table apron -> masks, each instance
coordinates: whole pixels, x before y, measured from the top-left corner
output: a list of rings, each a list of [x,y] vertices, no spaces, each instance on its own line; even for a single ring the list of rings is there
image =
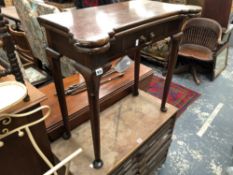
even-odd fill
[[[72,35],[63,33],[63,35],[59,32],[51,27],[46,27],[46,31],[48,39],[48,47],[78,62],[83,65],[93,69],[97,68],[101,65],[105,64],[110,61],[115,59],[120,56],[127,54],[135,50],[136,49],[140,49],[151,43],[156,42],[165,38],[173,35],[180,32],[185,16],[183,15],[177,15],[172,17],[171,17],[144,24],[137,27],[119,32],[114,34],[114,35],[110,40],[110,48],[106,52],[102,53],[95,54],[91,54],[91,52],[81,53],[80,50],[80,46],[77,50],[77,46],[74,46]]]

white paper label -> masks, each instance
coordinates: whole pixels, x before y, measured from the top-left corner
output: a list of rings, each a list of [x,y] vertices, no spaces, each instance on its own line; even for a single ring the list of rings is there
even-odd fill
[[[139,40],[138,38],[135,42],[135,46],[138,46],[139,44]]]
[[[136,142],[139,144],[141,144],[143,142],[142,138],[138,138]]]
[[[101,68],[99,68],[95,70],[97,76],[104,74],[103,73],[103,69]]]

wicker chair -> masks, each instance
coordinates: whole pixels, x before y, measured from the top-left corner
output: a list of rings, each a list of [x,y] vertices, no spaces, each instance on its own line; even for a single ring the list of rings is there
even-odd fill
[[[11,35],[15,45],[15,50],[17,51],[22,63],[24,67],[25,68],[26,68],[32,65],[37,64],[37,60],[34,57],[29,44],[26,38],[25,33],[26,32],[21,31],[17,31],[13,26],[9,26],[8,28],[9,32]]]
[[[212,80],[221,73],[222,70],[224,70],[227,64],[229,45],[229,40],[233,26],[229,24],[229,18],[232,4],[232,0],[184,0],[186,1],[178,0],[179,1],[173,0],[159,0],[159,1],[184,3],[194,5],[198,5],[203,7],[201,17],[208,18],[212,19],[216,21],[221,25],[222,29],[222,35],[221,42],[218,46],[214,54],[215,60],[207,62],[207,67],[206,71],[210,70],[211,74],[211,80]],[[143,48],[141,55],[145,58],[155,61],[155,62],[164,65],[166,68],[167,61],[168,61],[167,57],[169,50],[169,41],[163,41],[154,44],[147,47]],[[198,66],[190,66],[190,64],[185,66],[179,67],[175,71],[175,73],[179,73],[184,72],[190,70],[196,74],[194,67]],[[182,59],[178,59],[178,63],[184,60]],[[188,59],[190,63],[195,61],[189,59]],[[200,83],[198,79],[196,79],[197,83]],[[196,59],[195,63],[199,62]],[[196,78],[198,77],[195,75]]]
[[[201,16],[203,17],[212,19],[217,21],[222,27],[223,28],[227,29],[229,24],[229,18],[231,11],[232,4],[232,0],[204,0],[202,13]]]
[[[222,29],[219,23],[211,19],[205,18],[193,18],[186,22],[186,23],[183,27],[183,31],[184,35],[181,41],[180,45],[179,52],[178,51],[179,56],[184,57],[189,59],[189,64],[182,67],[178,70],[177,69],[176,73],[183,72],[185,68],[190,70],[193,76],[194,80],[197,84],[200,84],[200,80],[198,79],[197,74],[196,66],[197,66],[196,62],[206,62],[213,63],[216,58],[216,53],[221,40]]]
[[[191,63],[197,65],[193,66],[188,65],[179,67],[175,71],[175,73],[180,73],[185,71],[190,70],[194,76],[195,81],[197,84],[201,84],[197,77],[196,73],[196,69],[192,69],[195,67],[198,65],[203,68],[202,64],[205,63],[205,69],[200,69],[211,73],[210,76],[211,80],[218,76],[225,68],[227,64],[229,45],[229,38],[230,38],[233,26],[229,22],[230,11],[231,11],[232,0],[203,0],[203,8],[202,12],[201,17],[211,19],[218,23],[221,28],[221,36],[216,43],[214,38],[211,42],[214,46],[203,45],[207,48],[210,47],[208,52],[196,47],[190,48],[192,44],[196,45],[199,41],[200,43],[207,42],[203,39],[207,37],[205,33],[200,33],[195,37],[192,32],[186,32],[183,41],[181,42],[181,46],[180,50],[179,55],[188,58],[192,58],[187,60]],[[193,38],[188,42],[190,42],[189,49],[186,44],[185,48],[182,46],[187,38]],[[195,33],[202,32],[202,29],[196,29]],[[203,59],[203,54],[205,54],[205,59]],[[179,62],[184,59],[178,59]],[[213,46],[216,48],[213,50]],[[196,60],[192,59],[195,57]]]

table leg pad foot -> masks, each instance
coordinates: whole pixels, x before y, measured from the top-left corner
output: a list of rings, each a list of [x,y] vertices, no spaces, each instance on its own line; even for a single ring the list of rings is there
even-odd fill
[[[99,159],[100,160],[94,160],[93,163],[93,167],[96,169],[100,169],[103,165],[103,161]]]
[[[163,106],[165,107],[161,107],[161,111],[163,112],[167,112],[167,107]]]
[[[133,91],[133,96],[138,96],[139,94],[138,90],[137,92],[136,90],[134,93]]]
[[[69,132],[64,132],[62,136],[64,140],[67,140],[71,137],[71,133]]]

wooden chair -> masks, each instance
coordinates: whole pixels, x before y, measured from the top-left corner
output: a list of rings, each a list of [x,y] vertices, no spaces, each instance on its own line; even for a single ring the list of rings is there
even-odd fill
[[[31,50],[31,48],[25,35],[25,32],[21,31],[18,31],[11,26],[8,27],[9,32],[11,35],[15,45],[15,50],[17,51],[18,55],[19,56],[24,67],[25,68],[26,68],[33,65],[38,66],[37,60],[35,58]]]
[[[0,47],[4,53],[4,54],[6,57],[6,62],[9,63],[9,66],[7,66],[6,65],[5,70],[0,70],[0,78],[8,75],[13,74],[15,77],[16,81],[20,82],[24,84],[25,84],[24,78],[21,69],[20,65],[16,57],[15,53],[15,49],[13,44],[12,39],[7,30],[8,21],[4,20],[4,19],[1,13],[1,7],[0,9]],[[28,95],[24,100],[27,101],[30,99]],[[1,60],[2,60],[2,58],[0,59]],[[1,68],[1,64],[0,65]],[[0,62],[1,63],[1,61]]]
[[[232,2],[232,0],[204,0],[202,13],[201,16],[203,17],[212,19],[218,22],[222,27],[226,29],[228,28],[230,12],[231,12]]]
[[[16,30],[11,25],[10,27],[9,25],[8,30],[14,42],[15,49],[20,60],[25,70],[27,78],[29,79],[30,83],[36,86],[38,86],[46,82],[50,79],[48,74],[42,70],[38,60],[34,55],[28,41],[26,37],[25,32]]]
[[[216,22],[208,22],[209,27],[205,25],[206,30],[203,30],[203,27],[196,28],[196,30],[191,30],[188,32],[184,30],[184,36],[180,46],[179,56],[187,58],[186,61],[188,60],[189,64],[181,67],[176,70],[175,69],[175,73],[179,73],[187,70],[190,70],[193,75],[194,79],[197,84],[201,83],[197,77],[197,73],[196,69],[197,65],[202,65],[196,63],[207,63],[206,66],[205,72],[211,72],[211,80],[218,76],[225,68],[227,64],[229,45],[229,40],[233,26],[229,24],[229,18],[232,4],[232,0],[204,0],[203,4],[203,8],[201,16],[203,18],[197,24],[197,20],[190,20],[193,22],[187,22],[192,26],[197,25],[201,25],[202,21],[207,21],[208,18]],[[221,27],[220,39],[219,37],[216,41],[216,38],[211,38],[210,32],[207,37],[207,28],[212,29]],[[205,49],[200,49],[198,46],[205,47]],[[207,44],[207,39],[209,43],[213,43],[211,45]],[[213,23],[218,23],[218,27],[216,24]],[[187,23],[185,27],[188,27]],[[189,46],[186,44],[189,43]],[[189,23],[193,23],[193,25]]]
[[[210,19],[204,18],[194,18],[187,21],[187,22],[183,27],[183,31],[184,35],[180,45],[179,53],[178,51],[179,56],[185,57],[189,59],[191,59],[190,64],[184,68],[188,68],[191,72],[196,83],[199,84],[201,83],[197,77],[197,74],[195,61],[209,62],[213,62],[216,56],[216,52],[220,43],[221,39],[222,28],[221,27],[216,21]]]
[[[37,19],[38,16],[55,13],[60,13],[59,9],[54,6],[46,4],[42,2],[33,0],[13,0],[17,12],[20,18],[21,24],[32,50],[33,55],[41,62],[44,68],[51,70],[47,57],[46,53],[47,39],[45,31],[40,25]],[[78,72],[76,68],[76,63],[70,59],[66,57],[63,56],[61,60],[61,64],[62,76],[67,77],[74,74]]]

